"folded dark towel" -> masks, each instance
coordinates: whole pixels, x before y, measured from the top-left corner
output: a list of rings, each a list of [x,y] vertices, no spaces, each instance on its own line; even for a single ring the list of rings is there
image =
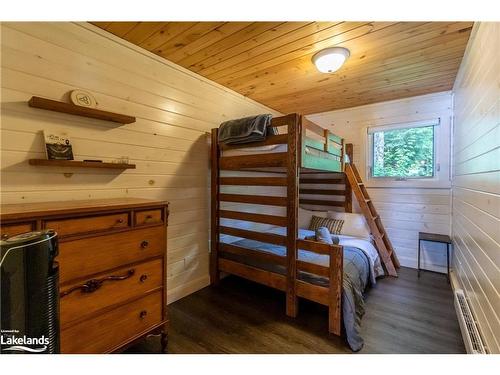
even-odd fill
[[[218,137],[219,143],[230,144],[238,144],[256,142],[265,140],[268,130],[271,134],[275,134],[274,129],[268,128],[272,118],[272,114],[260,114],[262,115],[253,116],[224,122],[219,126]]]

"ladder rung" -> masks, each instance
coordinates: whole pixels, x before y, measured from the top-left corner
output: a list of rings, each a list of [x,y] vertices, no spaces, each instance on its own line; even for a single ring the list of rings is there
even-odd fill
[[[372,215],[372,220],[376,220],[381,218],[377,215],[373,216]]]
[[[365,184],[363,182],[360,182],[356,183],[360,186]]]

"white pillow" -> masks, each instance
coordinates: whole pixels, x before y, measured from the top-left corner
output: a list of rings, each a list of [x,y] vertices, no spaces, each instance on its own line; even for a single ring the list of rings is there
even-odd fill
[[[365,239],[369,241],[371,237],[370,235],[371,233],[370,229],[366,222],[364,215],[355,213],[338,212],[332,211],[328,211],[328,217],[336,219],[344,220],[344,223],[341,232],[342,235],[347,235]]]
[[[298,213],[298,227],[301,229],[309,229],[310,223],[313,215],[316,216],[325,218],[328,216],[328,212],[307,210],[300,207],[299,206]]]

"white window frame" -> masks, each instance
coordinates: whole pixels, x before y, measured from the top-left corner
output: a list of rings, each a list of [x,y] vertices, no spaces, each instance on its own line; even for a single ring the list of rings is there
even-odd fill
[[[368,126],[364,129],[365,139],[365,153],[366,159],[365,178],[368,186],[375,187],[424,187],[435,188],[450,187],[450,123],[451,119],[448,117],[439,117],[422,120],[400,123],[373,125]],[[406,178],[386,177],[373,177],[371,171],[373,167],[373,157],[372,153],[373,145],[373,133],[379,131],[429,126],[434,124],[434,172],[432,177],[410,177]]]

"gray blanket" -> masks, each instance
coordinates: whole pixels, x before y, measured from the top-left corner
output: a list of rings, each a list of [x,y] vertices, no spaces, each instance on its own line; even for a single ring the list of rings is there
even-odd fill
[[[268,131],[275,132],[272,128],[268,128],[272,118],[272,114],[262,114],[255,116],[249,117],[227,121],[220,125],[218,133],[218,139],[219,143],[228,144],[241,144],[261,141],[265,140]]]
[[[350,347],[353,351],[359,351],[363,346],[363,340],[359,332],[361,319],[364,314],[364,304],[363,293],[370,281],[370,276],[371,270],[369,260],[363,251],[354,247],[343,247],[344,251],[343,258],[343,282],[342,305],[342,318],[347,340]],[[256,250],[275,254],[281,256],[286,256],[286,247],[275,245],[247,239],[243,239],[232,243],[234,245]],[[281,266],[277,266],[232,254],[226,254],[225,257],[256,267],[270,271],[284,274],[286,270]],[[328,257],[327,255],[316,254],[305,250],[298,250],[298,259],[304,261],[317,264],[324,264]],[[297,277],[311,283],[324,286],[328,286],[328,279],[302,272]]]

